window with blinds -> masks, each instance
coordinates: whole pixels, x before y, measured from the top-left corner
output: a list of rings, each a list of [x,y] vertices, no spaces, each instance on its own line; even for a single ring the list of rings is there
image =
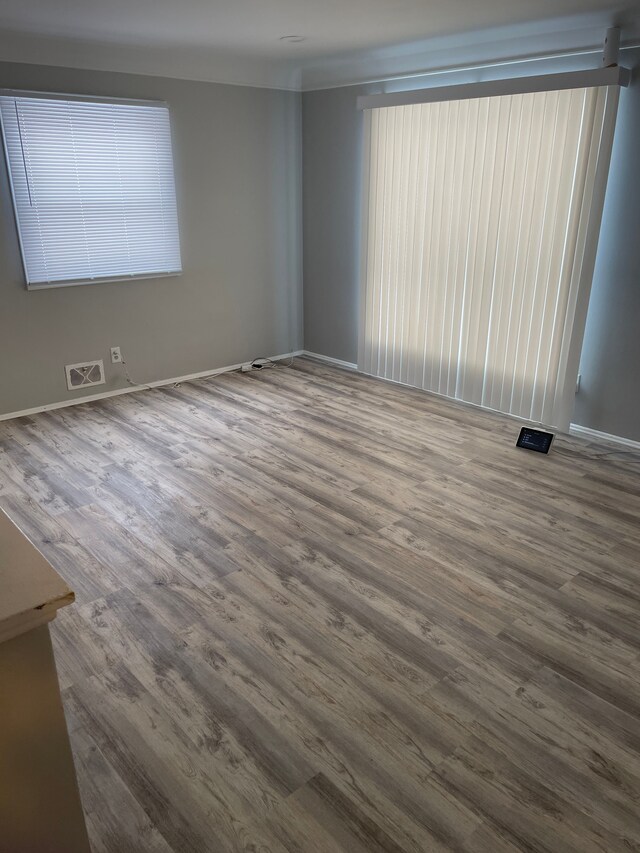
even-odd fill
[[[615,115],[617,88],[596,87],[376,108],[368,111],[368,177],[366,187],[360,368],[367,372],[548,425],[567,427],[576,383],[568,367],[579,289],[597,233],[604,191],[597,191],[596,175],[610,153],[611,133],[604,133]]]
[[[161,103],[95,100],[1,91],[0,96],[0,118],[27,284],[31,288],[177,274],[181,267],[169,114],[167,106]]]

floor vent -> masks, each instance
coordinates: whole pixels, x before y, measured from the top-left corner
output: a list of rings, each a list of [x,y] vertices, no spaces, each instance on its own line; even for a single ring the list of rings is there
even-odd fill
[[[67,386],[69,390],[75,390],[83,387],[105,384],[104,365],[102,360],[93,361],[65,366],[65,370],[67,382]]]

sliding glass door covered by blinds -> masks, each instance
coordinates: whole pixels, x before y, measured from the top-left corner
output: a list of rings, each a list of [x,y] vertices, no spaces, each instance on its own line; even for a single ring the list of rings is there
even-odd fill
[[[552,426],[568,420],[566,375],[572,329],[584,257],[588,251],[589,229],[605,116],[617,104],[617,88],[595,88],[521,94],[372,109],[367,112],[368,130],[362,316],[359,362],[364,371]]]
[[[28,93],[0,92],[0,116],[27,283],[31,287],[175,274],[181,270],[169,112],[166,104],[153,102],[125,102]]]

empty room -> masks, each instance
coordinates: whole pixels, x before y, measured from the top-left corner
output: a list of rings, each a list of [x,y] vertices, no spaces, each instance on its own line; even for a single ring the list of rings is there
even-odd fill
[[[640,850],[640,10],[637,0],[325,2],[225,0],[1,0],[0,22],[0,853],[627,853]]]

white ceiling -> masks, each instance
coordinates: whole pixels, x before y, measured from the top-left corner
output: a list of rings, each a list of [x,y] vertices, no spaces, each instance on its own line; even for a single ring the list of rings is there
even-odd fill
[[[378,68],[381,75],[431,68],[437,55],[443,62],[475,46],[474,56],[495,55],[496,44],[502,43],[502,57],[531,52],[545,44],[545,49],[598,45],[605,25],[624,24],[623,38],[636,38],[640,32],[640,0],[404,0],[0,0],[0,55],[2,59],[167,75],[187,78],[290,88],[313,88],[363,80]],[[279,39],[287,35],[304,35],[305,41],[294,45]]]

